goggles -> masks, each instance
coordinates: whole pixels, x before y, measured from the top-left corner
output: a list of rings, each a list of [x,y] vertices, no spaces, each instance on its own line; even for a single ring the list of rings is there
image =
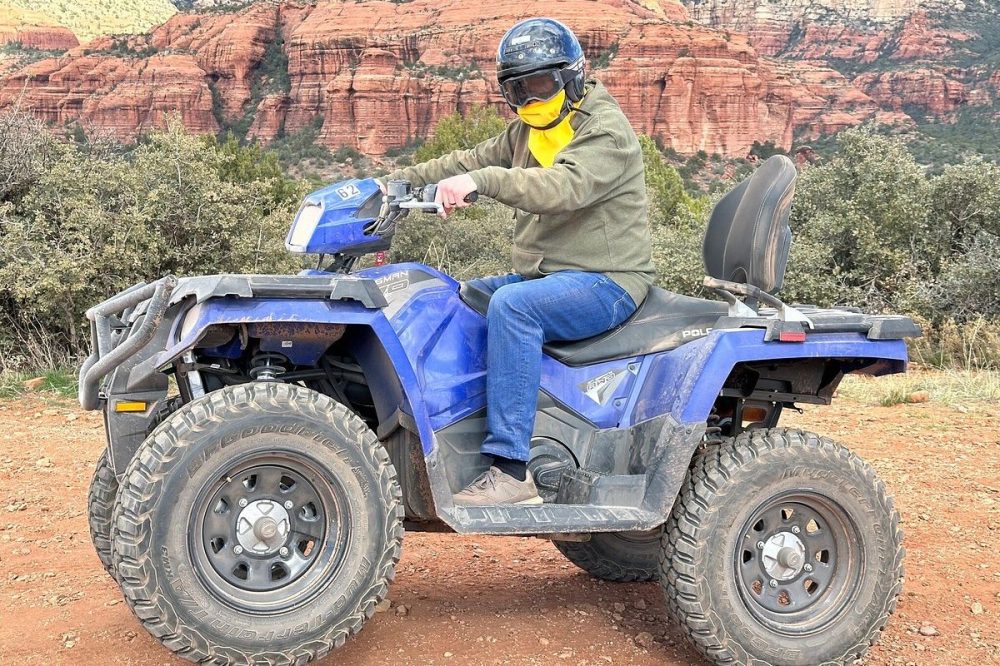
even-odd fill
[[[550,69],[512,77],[500,82],[501,93],[506,101],[513,107],[521,107],[533,101],[543,102],[552,99],[567,85],[562,72],[568,72],[571,79],[577,73],[571,70]]]

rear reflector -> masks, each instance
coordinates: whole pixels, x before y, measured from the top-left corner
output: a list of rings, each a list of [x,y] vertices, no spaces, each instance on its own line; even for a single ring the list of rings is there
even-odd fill
[[[806,331],[781,331],[779,334],[779,341],[786,342],[804,342],[806,339]]]
[[[115,401],[115,412],[144,412],[147,406],[147,402],[135,401]]]

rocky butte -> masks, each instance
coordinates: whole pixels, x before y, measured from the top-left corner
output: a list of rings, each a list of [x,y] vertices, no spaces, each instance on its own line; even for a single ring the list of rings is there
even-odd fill
[[[475,3],[464,0],[418,0],[402,3],[375,0],[259,3],[233,13],[179,13],[147,35],[101,38],[10,72],[0,80],[0,107],[20,99],[20,104],[56,127],[78,122],[88,131],[104,130],[127,140],[150,128],[162,126],[168,114],[177,112],[187,127],[206,133],[233,126],[263,141],[322,122],[319,140],[329,147],[349,146],[374,156],[428,134],[442,116],[483,103],[506,109],[493,82],[494,47],[511,23],[538,12],[532,1]],[[875,118],[892,123],[907,119],[893,96],[910,84],[863,79],[853,82],[809,53],[807,60],[768,57],[788,47],[789,36],[761,38],[754,24],[746,23],[751,38],[699,10],[694,16],[713,25],[693,23],[685,6],[672,0],[568,0],[545,5],[546,13],[569,24],[582,39],[593,71],[620,101],[637,131],[649,133],[680,153],[706,152],[743,157],[756,140],[790,148],[794,137],[809,139]],[[726,7],[756,3],[737,0],[711,0],[687,4]],[[870,0],[895,16],[905,0]],[[868,42],[846,40],[847,47],[865,52]],[[841,38],[828,34],[821,42],[829,45]]]
[[[900,116],[904,112],[952,123],[958,111],[966,108],[988,112],[1000,93],[996,83],[1000,26],[1000,7],[991,0],[783,0],[779,3],[760,0],[683,0],[693,19],[709,27],[746,32],[757,52],[790,61],[824,60],[849,75],[854,86],[876,101],[887,112]]]

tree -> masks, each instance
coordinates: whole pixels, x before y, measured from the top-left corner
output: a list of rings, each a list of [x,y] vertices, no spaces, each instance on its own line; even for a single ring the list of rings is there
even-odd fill
[[[651,224],[667,224],[678,211],[679,206],[690,207],[691,199],[685,191],[683,181],[676,169],[665,161],[654,140],[647,135],[640,135],[639,138],[645,170],[645,179],[649,204]]]
[[[298,261],[285,252],[282,241],[301,194],[277,173],[251,148],[215,144],[189,134],[174,119],[166,131],[154,133],[131,151],[89,151],[68,146],[20,199],[0,212],[0,353],[8,353],[42,330],[66,358],[81,353],[89,343],[83,312],[88,307],[137,282],[154,280],[166,274],[184,275],[231,272],[284,272],[297,269]]]
[[[432,137],[417,149],[414,155],[414,162],[419,163],[441,156],[455,150],[471,148],[481,142],[499,134],[504,130],[507,124],[493,107],[475,107],[464,115],[457,113],[444,117],[438,124]]]
[[[805,169],[800,177],[790,220],[794,238],[785,293],[797,299],[815,301],[822,305],[849,303],[877,310],[896,309],[915,281],[926,279],[934,255],[935,243],[927,214],[930,189],[924,172],[899,139],[874,134],[869,128],[847,130],[840,137],[840,152],[826,164]]]

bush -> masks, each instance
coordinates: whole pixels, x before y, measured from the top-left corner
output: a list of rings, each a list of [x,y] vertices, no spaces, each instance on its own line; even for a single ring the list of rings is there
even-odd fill
[[[499,134],[505,129],[506,123],[493,107],[475,107],[464,115],[458,113],[447,116],[440,121],[435,129],[433,137],[416,149],[413,158],[414,163],[420,163],[460,149],[468,149],[483,141]]]
[[[0,207],[6,202],[13,202],[19,200],[36,183],[52,162],[58,158],[62,148],[45,129],[43,123],[33,116],[14,108],[0,112]]]
[[[297,269],[297,262],[284,252],[282,241],[301,192],[281,175],[273,158],[265,158],[257,148],[241,148],[232,140],[220,144],[184,133],[176,119],[165,132],[154,133],[130,152],[64,149],[17,203],[1,210],[0,256],[0,363],[7,368],[59,365],[81,355],[90,342],[83,314],[86,308],[139,281],[150,281],[168,273],[179,275],[228,272],[279,272]]]
[[[446,221],[434,215],[412,214],[401,224],[393,241],[392,262],[416,261],[428,264],[460,280],[511,272],[511,247],[514,221],[511,208],[483,198],[476,206],[455,211]]]

